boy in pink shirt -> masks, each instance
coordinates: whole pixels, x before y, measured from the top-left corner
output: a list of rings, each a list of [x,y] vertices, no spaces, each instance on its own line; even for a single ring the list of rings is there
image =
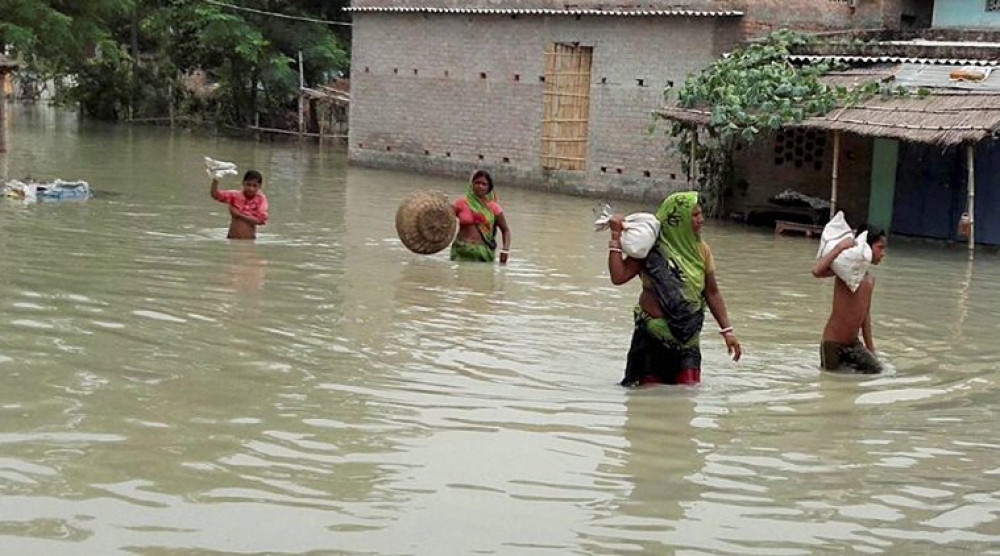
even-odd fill
[[[268,202],[266,196],[260,191],[263,179],[261,174],[254,170],[248,170],[243,178],[242,191],[232,190],[218,190],[218,178],[213,178],[211,182],[210,193],[213,199],[228,204],[231,220],[227,237],[231,239],[256,239],[256,226],[265,224],[268,218]]]

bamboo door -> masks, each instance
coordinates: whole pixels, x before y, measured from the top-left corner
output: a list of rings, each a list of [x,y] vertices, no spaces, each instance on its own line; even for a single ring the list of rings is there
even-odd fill
[[[541,153],[541,161],[543,169],[558,170],[586,170],[589,109],[590,101],[590,78],[592,58],[592,47],[561,43],[552,43],[547,47],[546,61]]]

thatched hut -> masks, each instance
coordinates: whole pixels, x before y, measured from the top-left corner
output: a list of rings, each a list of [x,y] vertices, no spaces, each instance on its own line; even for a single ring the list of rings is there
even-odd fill
[[[970,247],[976,242],[1000,245],[1000,219],[990,218],[1000,212],[1000,168],[1000,144],[993,139],[1000,130],[1000,76],[992,73],[998,60],[865,57],[855,67],[824,76],[828,84],[855,86],[878,81],[911,91],[908,96],[876,96],[784,128],[733,154],[740,187],[731,201],[732,209],[750,217],[756,212],[782,213],[791,209],[778,207],[772,201],[780,190],[792,189],[808,196],[829,198],[830,214],[842,208],[852,223],[870,222],[901,234],[968,242]],[[710,108],[683,108],[674,106],[661,109],[661,117],[702,127],[710,121]],[[974,227],[968,238],[959,236],[956,224],[964,212],[971,216]]]

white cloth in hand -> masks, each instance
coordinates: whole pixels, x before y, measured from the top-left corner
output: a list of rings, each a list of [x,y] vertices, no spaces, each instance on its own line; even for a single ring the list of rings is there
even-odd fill
[[[208,175],[216,179],[220,179],[228,175],[237,175],[236,164],[234,163],[215,160],[206,156],[204,157]]]

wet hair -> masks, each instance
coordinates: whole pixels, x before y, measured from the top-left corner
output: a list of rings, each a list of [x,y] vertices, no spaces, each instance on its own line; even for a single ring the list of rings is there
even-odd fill
[[[494,182],[492,177],[488,171],[480,169],[475,171],[472,175],[470,182],[474,182],[479,178],[484,178],[488,185],[488,189],[487,193],[492,192],[494,188]]]
[[[862,224],[858,230],[858,234],[868,231],[867,242],[870,246],[874,246],[875,243],[881,239],[887,237],[886,231],[880,227],[867,224]]]
[[[248,170],[243,177],[243,181],[254,180],[263,185],[263,177],[261,173],[255,170]]]

